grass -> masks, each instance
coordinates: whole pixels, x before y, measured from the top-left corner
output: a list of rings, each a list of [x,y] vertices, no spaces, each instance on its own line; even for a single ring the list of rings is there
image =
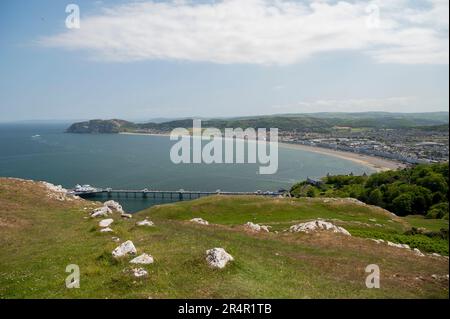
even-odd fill
[[[432,279],[431,274],[448,275],[448,259],[432,257],[418,257],[408,251],[379,244],[357,236],[349,237],[333,234],[294,234],[282,231],[294,223],[319,217],[330,220],[349,229],[353,233],[368,231],[377,231],[382,234],[401,234],[412,226],[408,218],[397,218],[380,209],[341,201],[326,203],[322,200],[294,199],[265,199],[253,197],[210,197],[188,202],[157,206],[136,214],[132,220],[125,220],[114,214],[113,235],[100,233],[97,226],[98,220],[86,218],[94,204],[87,201],[61,202],[50,199],[34,183],[0,178],[0,244],[0,298],[448,298],[448,281],[444,279]],[[118,236],[123,241],[131,239],[140,253],[147,252],[155,258],[155,263],[146,267],[149,277],[137,279],[123,271],[130,268],[128,258],[117,260],[111,257],[111,252],[118,244],[112,241],[111,236]],[[210,269],[205,260],[205,250],[223,246],[235,259],[224,270]],[[381,270],[381,289],[367,289],[365,285],[365,266],[378,263]],[[67,275],[65,269],[68,264],[78,264],[81,272],[81,289],[66,289],[64,282]],[[274,231],[270,233],[258,234],[248,232],[241,225],[248,221],[271,225]],[[146,217],[152,219],[156,226],[145,228],[135,226],[136,221]],[[201,217],[213,224],[204,227],[187,221],[194,217]]]

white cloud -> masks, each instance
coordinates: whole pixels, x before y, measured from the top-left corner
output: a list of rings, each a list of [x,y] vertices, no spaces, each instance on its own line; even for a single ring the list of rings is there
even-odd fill
[[[216,2],[196,4],[186,1],[155,2],[151,1],[134,3],[106,8],[98,15],[82,16],[81,27],[38,40],[42,45],[73,50],[85,50],[93,57],[100,60],[126,62],[144,60],[173,60],[221,63],[241,63],[271,65],[285,65],[302,61],[316,54],[341,50],[357,50],[370,56],[380,63],[401,63],[412,64],[419,63],[448,64],[448,0],[423,0],[424,6],[412,7],[407,0],[380,0],[371,2],[355,0],[350,2],[340,1],[250,0],[225,0]],[[378,27],[368,27],[368,19],[376,19],[379,12]],[[367,10],[369,4],[376,5],[379,11]]]

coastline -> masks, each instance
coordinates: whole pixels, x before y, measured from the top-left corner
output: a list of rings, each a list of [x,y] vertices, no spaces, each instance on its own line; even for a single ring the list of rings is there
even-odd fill
[[[396,161],[383,158],[350,152],[329,149],[327,148],[311,146],[299,144],[287,143],[283,142],[279,142],[279,146],[284,148],[301,150],[325,155],[334,157],[354,162],[368,167],[375,170],[377,172],[399,169],[407,167],[402,163]],[[171,135],[169,133],[165,134],[145,133],[121,132],[118,134],[127,135],[136,135],[159,136],[163,136],[168,137]]]

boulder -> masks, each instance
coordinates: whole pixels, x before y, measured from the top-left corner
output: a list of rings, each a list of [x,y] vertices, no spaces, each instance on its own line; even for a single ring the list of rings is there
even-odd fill
[[[111,214],[112,214],[112,212],[108,207],[102,206],[104,207],[97,208],[92,211],[90,216],[93,218],[102,217],[106,217]]]
[[[422,253],[419,249],[415,248],[414,247],[413,251],[416,255],[422,257],[426,255]]]
[[[218,268],[220,269],[224,268],[229,261],[233,261],[234,259],[231,255],[226,252],[223,248],[214,248],[206,251],[206,260],[209,265],[214,268]]]
[[[146,219],[145,220],[137,222],[136,225],[139,226],[154,226],[154,223],[153,222]]]
[[[261,225],[252,223],[253,222],[247,222],[244,226],[250,230],[256,232],[264,231],[265,232],[269,232],[269,228],[270,226]]]
[[[117,202],[112,200],[110,200],[103,203],[104,207],[107,207],[113,211],[115,211],[119,213],[124,213],[122,206]]]
[[[141,255],[131,260],[130,263],[135,264],[151,264],[155,261],[154,260],[152,256],[144,253],[144,254]]]
[[[113,232],[113,230],[111,228],[107,227],[106,228],[102,228],[100,231],[100,232],[105,233],[109,232]]]
[[[330,231],[334,233],[338,233],[343,234],[348,236],[352,235],[345,229],[343,227],[337,226],[329,222],[327,222],[320,220],[315,220],[309,222],[297,224],[290,227],[289,231],[292,232],[303,232],[307,233],[319,231]]]
[[[99,222],[99,227],[105,228],[110,226],[114,221],[113,219],[104,219]]]
[[[133,268],[131,271],[133,275],[133,276],[138,278],[140,277],[144,277],[148,275],[148,273],[145,269],[141,268]]]
[[[113,250],[112,255],[117,258],[120,257],[122,257],[128,255],[134,255],[138,252],[137,251],[132,241],[128,240]]]
[[[47,196],[52,199],[54,199],[60,201],[71,201],[75,199],[79,199],[79,197],[72,194],[66,189],[64,188],[60,185],[56,185],[46,182],[40,182],[43,184],[47,191]]]
[[[201,218],[194,218],[190,220],[192,222],[203,225],[209,225],[209,222]]]
[[[122,218],[131,219],[132,217],[132,215],[130,214],[122,213],[121,216]]]
[[[393,247],[406,249],[410,250],[411,249],[409,245],[405,244],[395,243],[388,241],[387,240],[387,245]]]
[[[120,238],[118,237],[113,237],[115,236],[111,237],[112,241],[116,242],[120,242]]]

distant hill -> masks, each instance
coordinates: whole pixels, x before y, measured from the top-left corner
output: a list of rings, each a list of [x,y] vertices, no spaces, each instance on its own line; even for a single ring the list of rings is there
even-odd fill
[[[390,129],[409,128],[419,128],[423,129],[429,126],[437,126],[448,125],[449,121],[448,112],[420,113],[398,113],[369,112],[365,113],[325,113],[303,114],[293,114],[266,116],[245,117],[237,118],[203,120],[203,127],[215,127],[222,129],[227,127],[256,128],[277,128],[283,131],[327,132],[336,126],[345,126],[357,128],[386,128]],[[178,127],[183,127],[188,128],[192,126],[192,119],[182,119],[158,123],[153,122],[145,123],[137,123],[116,119],[110,120],[94,120],[72,124],[66,132],[73,133],[115,133],[144,130],[169,131]]]

